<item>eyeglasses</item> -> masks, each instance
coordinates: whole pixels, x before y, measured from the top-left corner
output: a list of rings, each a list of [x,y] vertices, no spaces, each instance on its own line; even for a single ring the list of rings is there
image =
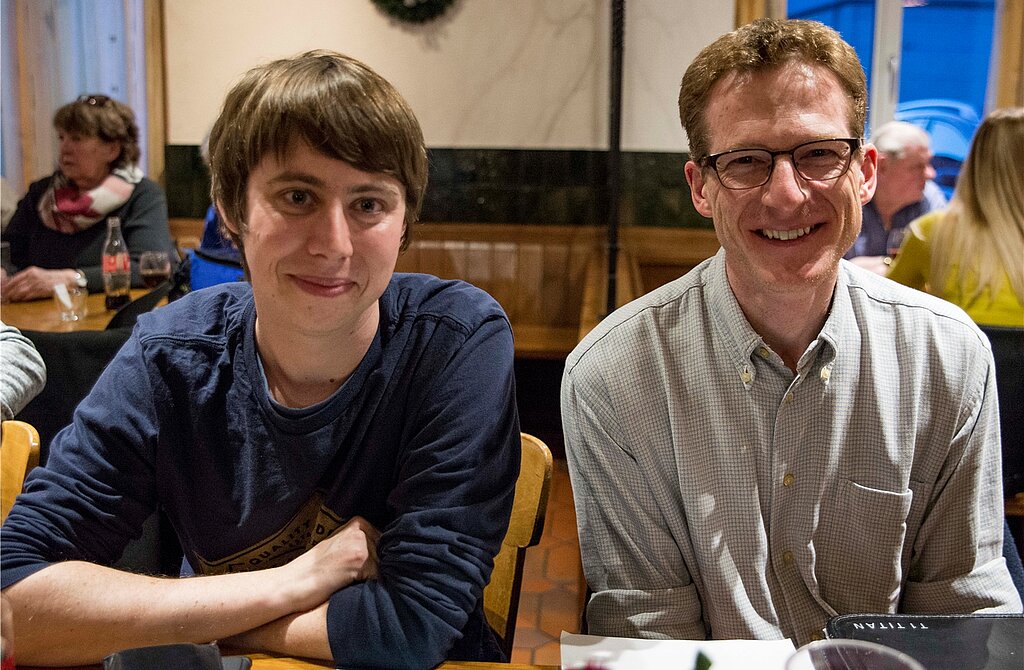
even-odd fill
[[[93,106],[97,106],[101,107],[106,105],[111,99],[110,97],[103,95],[82,95],[77,98],[76,102],[83,103]]]
[[[803,178],[810,181],[833,181],[844,175],[851,165],[853,154],[861,145],[862,140],[858,138],[835,138],[806,142],[789,150],[771,151],[760,149],[736,149],[707,156],[700,165],[712,167],[725,189],[742,190],[763,186],[770,180],[777,156],[790,156],[796,172]]]

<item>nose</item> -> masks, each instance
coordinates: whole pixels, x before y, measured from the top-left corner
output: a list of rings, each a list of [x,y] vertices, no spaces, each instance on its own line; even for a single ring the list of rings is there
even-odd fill
[[[805,202],[807,195],[806,185],[803,179],[796,170],[791,158],[787,156],[777,156],[769,180],[763,187],[762,201],[769,207],[785,210],[792,209],[801,205]]]
[[[326,208],[324,218],[314,223],[314,228],[309,240],[309,250],[312,255],[323,256],[330,259],[341,259],[350,257],[353,252],[351,229],[344,206],[340,203],[336,203]]]

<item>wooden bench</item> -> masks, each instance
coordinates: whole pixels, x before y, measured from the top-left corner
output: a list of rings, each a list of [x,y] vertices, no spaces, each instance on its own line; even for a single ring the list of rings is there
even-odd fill
[[[616,285],[616,306],[621,306],[683,275],[704,260],[717,252],[719,245],[713,230],[645,227],[627,227],[620,230]],[[592,258],[586,281],[578,334],[580,340],[607,315],[607,255],[603,248]]]
[[[204,225],[204,219],[198,218],[170,218],[168,222],[172,240],[175,244],[180,256],[184,258],[185,252],[189,249],[199,248],[202,237]]]
[[[649,292],[660,286],[681,276],[706,259],[716,254],[720,246],[713,229],[692,229],[645,227],[629,227],[623,229],[621,235],[621,245],[636,261],[643,293]]]
[[[468,224],[426,223],[415,227],[410,247],[399,257],[397,271],[423,272],[443,278],[463,279],[488,292],[503,306],[513,327],[517,356],[529,358],[562,358],[578,343],[579,321],[587,279],[593,258],[601,253],[601,230],[592,227],[509,224]]]

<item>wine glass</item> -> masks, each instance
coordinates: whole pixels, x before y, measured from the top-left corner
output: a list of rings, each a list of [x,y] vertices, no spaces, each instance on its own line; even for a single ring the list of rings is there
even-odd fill
[[[895,259],[899,252],[907,233],[907,227],[902,227],[898,228],[893,228],[888,232],[886,244],[886,254],[888,258]]]
[[[786,662],[785,670],[926,670],[919,662],[903,652],[872,642],[860,640],[834,639],[813,642],[799,648]]]
[[[152,288],[169,279],[171,270],[170,258],[166,252],[145,251],[140,255],[139,264],[140,275],[144,284],[148,288]]]

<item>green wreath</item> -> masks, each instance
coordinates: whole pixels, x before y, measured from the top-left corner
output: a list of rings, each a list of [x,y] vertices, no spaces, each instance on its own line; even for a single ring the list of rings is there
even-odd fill
[[[375,5],[382,11],[400,21],[415,23],[424,23],[434,19],[441,15],[453,4],[455,0],[372,0]]]

